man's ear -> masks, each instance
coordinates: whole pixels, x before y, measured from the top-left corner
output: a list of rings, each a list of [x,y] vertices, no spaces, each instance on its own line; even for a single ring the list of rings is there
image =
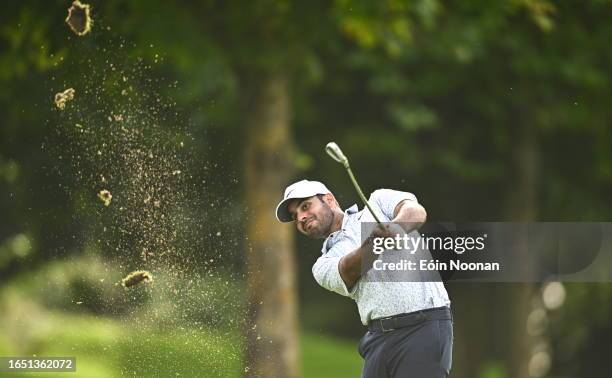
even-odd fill
[[[335,206],[339,206],[335,198],[332,193],[325,193],[323,197],[326,204],[331,207],[333,208]]]

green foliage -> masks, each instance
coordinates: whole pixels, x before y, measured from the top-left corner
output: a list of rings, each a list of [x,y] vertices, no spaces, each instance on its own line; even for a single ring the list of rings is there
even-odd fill
[[[219,313],[241,307],[223,307],[241,284],[243,239],[237,237],[214,239],[218,229],[240,235],[248,204],[241,203],[242,154],[252,88],[262,74],[281,70],[289,77],[293,108],[293,134],[298,146],[296,160],[301,175],[327,182],[345,206],[357,201],[349,182],[323,152],[323,145],[334,139],[351,158],[352,166],[366,192],[384,186],[415,192],[433,220],[482,220],[506,217],[502,202],[517,191],[513,161],[520,129],[529,129],[536,144],[538,172],[536,184],[538,218],[550,220],[606,220],[612,208],[608,195],[612,189],[611,115],[611,9],[609,1],[573,1],[519,0],[505,2],[475,1],[319,1],[299,2],[263,0],[244,2],[93,1],[93,34],[81,39],[71,34],[64,23],[66,1],[23,1],[7,3],[0,18],[0,214],[0,281],[6,282],[12,277],[39,271],[51,283],[46,296],[25,291],[51,308],[98,314],[114,313],[108,308],[131,310],[160,300],[158,323],[172,326],[176,314],[217,324]],[[194,148],[193,187],[204,194],[202,203],[190,203],[185,213],[202,224],[199,241],[181,240],[198,254],[183,265],[200,264],[223,253],[229,279],[200,280],[193,292],[213,291],[219,294],[200,299],[204,306],[171,307],[171,291],[157,298],[144,292],[130,305],[116,299],[108,282],[120,279],[100,272],[117,255],[134,253],[134,249],[98,251],[106,261],[76,261],[72,272],[58,261],[83,252],[87,238],[101,233],[100,215],[90,202],[95,193],[75,177],[74,139],[65,138],[52,99],[55,92],[87,81],[103,88],[104,101],[84,107],[83,116],[91,121],[84,127],[98,127],[116,104],[118,72],[111,72],[110,63],[122,70],[140,61],[143,68],[139,90],[161,96],[177,106],[155,119],[169,135],[182,136]],[[606,341],[610,296],[605,286],[580,286],[568,293],[570,313],[555,337],[579,341],[580,349]],[[308,325],[342,333],[355,332],[346,316],[356,316],[353,305],[334,305],[335,300],[319,301],[321,289],[313,284],[309,269],[318,252],[319,244],[300,242],[299,260]],[[321,377],[325,340],[306,337],[305,370]],[[193,355],[182,354],[178,345],[189,337],[160,333],[159,351],[180,355],[186,364],[193,363]],[[82,363],[86,372],[98,369],[105,374],[113,370],[93,357],[106,351],[92,346]],[[598,310],[592,321],[597,332],[582,328],[582,309],[591,307],[585,298],[598,298]],[[117,359],[133,346],[116,344],[106,339],[74,345],[87,351],[87,345],[114,345]],[[501,377],[503,373],[497,365],[484,368],[484,376]],[[96,175],[95,166],[82,162],[77,166],[87,175]],[[109,321],[96,331],[125,332]],[[11,350],[4,334],[0,333],[0,355]],[[140,110],[148,108],[156,99],[151,95],[137,105]],[[572,362],[571,346],[560,353]],[[174,289],[185,290],[190,284],[181,280]],[[156,357],[154,343],[142,349]],[[80,296],[91,300],[83,305],[74,304]],[[224,326],[238,327],[229,319],[220,321]],[[345,355],[352,367],[354,352]],[[23,311],[39,312],[34,304]],[[137,360],[124,362],[133,370]]]
[[[357,343],[310,332],[305,332],[302,337],[302,344],[301,344],[303,360],[303,376],[306,378],[312,377],[323,378],[347,378],[360,376],[363,362],[357,351]]]
[[[31,338],[22,339],[19,344],[1,343],[0,350],[6,351],[7,355],[74,356],[77,361],[77,372],[75,376],[86,377],[103,377],[123,375],[170,376],[181,375],[194,376],[207,371],[206,376],[215,377],[239,376],[241,362],[238,357],[240,345],[239,339],[235,336],[222,335],[212,330],[185,330],[175,329],[168,331],[147,328],[126,322],[82,315],[69,315],[59,312],[45,313],[45,324],[34,324],[37,334]],[[65,373],[47,373],[51,376],[65,376]],[[24,376],[34,376],[36,373],[24,373]]]
[[[37,322],[32,324],[34,332],[27,338],[23,338],[16,344],[5,338],[5,333],[0,333],[0,354],[5,356],[35,354],[40,356],[67,355],[76,357],[78,369],[74,377],[103,377],[123,375],[172,376],[179,374],[183,376],[239,377],[243,369],[240,356],[241,340],[237,334],[223,334],[210,329],[199,330],[183,329],[163,330],[145,327],[129,321],[56,312],[44,313],[44,323]],[[360,374],[362,361],[356,351],[356,343],[307,332],[302,341],[303,377],[331,378],[354,377]],[[61,373],[44,373],[52,377],[66,375]],[[36,376],[36,373],[23,373],[24,376]]]
[[[599,375],[601,367],[607,363],[605,354],[592,352],[601,349],[608,343],[607,339],[612,332],[612,328],[609,319],[609,315],[612,310],[612,286],[607,283],[600,283],[582,284],[573,283],[564,285],[567,290],[567,300],[562,308],[550,314],[550,333],[555,342],[555,349],[553,355],[554,361],[551,376],[568,377],[575,377],[585,375]]]
[[[490,362],[483,365],[480,375],[480,378],[505,378],[508,377],[502,364],[494,362]]]

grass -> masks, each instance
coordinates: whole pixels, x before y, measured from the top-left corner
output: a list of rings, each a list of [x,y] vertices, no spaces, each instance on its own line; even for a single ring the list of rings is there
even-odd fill
[[[353,342],[318,334],[307,332],[303,332],[301,337],[302,357],[303,377],[308,378],[355,378],[361,375],[362,360],[357,351],[357,342]]]
[[[29,324],[27,343],[24,338],[0,337],[0,356],[23,356],[35,354],[39,356],[75,356],[77,361],[77,373],[20,373],[19,376],[70,377],[154,376],[165,377],[238,377],[242,375],[242,365],[240,355],[241,342],[238,334],[222,332],[205,328],[196,330],[182,327],[174,327],[166,329],[156,329],[136,324],[127,324],[115,319],[95,317],[90,315],[78,315],[61,312],[50,312],[36,325]],[[356,350],[356,343],[310,332],[302,332],[301,344],[303,377],[329,378],[360,377],[361,360]],[[0,372],[0,376],[15,376]]]
[[[211,280],[186,293],[193,296],[178,302],[174,300],[170,291],[161,286],[149,303],[137,307],[137,311],[123,313],[123,319],[113,312],[94,316],[89,308],[80,307],[75,301],[85,297],[91,302],[99,302],[114,310],[125,304],[123,291],[117,293],[113,286],[101,285],[101,278],[107,278],[106,282],[116,282],[120,277],[108,278],[107,266],[98,259],[86,256],[78,260],[50,264],[40,271],[22,276],[0,289],[0,356],[55,356],[76,357],[77,373],[18,373],[24,377],[109,377],[124,376],[167,377],[239,377],[243,375],[242,354],[243,342],[240,333],[239,305],[228,305],[223,295],[212,295],[206,299],[220,297],[217,301],[200,302],[202,293],[235,293],[239,289],[226,287],[231,277],[219,281]],[[302,378],[352,378],[360,376],[362,361],[356,350],[357,342],[303,330],[300,341]],[[208,319],[218,320],[222,315],[233,321],[219,322],[224,327],[215,329],[198,324],[210,324]],[[92,289],[84,294],[74,290],[74,281]],[[9,373],[0,373],[0,377],[16,375]],[[83,276],[90,281],[81,282]]]

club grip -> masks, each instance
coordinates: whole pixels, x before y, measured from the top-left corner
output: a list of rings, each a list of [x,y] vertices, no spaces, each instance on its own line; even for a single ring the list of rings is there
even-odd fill
[[[348,160],[346,156],[345,156],[339,146],[334,142],[329,142],[326,146],[325,151],[326,149],[327,154],[331,157],[336,161],[342,164],[346,167],[348,166]]]

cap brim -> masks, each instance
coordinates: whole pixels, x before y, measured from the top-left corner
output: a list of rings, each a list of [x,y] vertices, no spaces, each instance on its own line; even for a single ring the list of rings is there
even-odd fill
[[[291,200],[308,198],[320,194],[324,194],[331,193],[321,182],[311,182],[311,185],[307,185],[300,187],[299,186],[287,191],[291,186],[287,188],[285,195],[289,197],[281,201],[276,208],[276,217],[281,222],[293,222],[293,215],[288,211],[288,206]]]
[[[288,222],[292,222],[293,220],[292,214],[288,211],[288,206],[290,202],[296,198],[287,198],[279,203],[276,209],[276,216],[279,221],[284,223]]]

